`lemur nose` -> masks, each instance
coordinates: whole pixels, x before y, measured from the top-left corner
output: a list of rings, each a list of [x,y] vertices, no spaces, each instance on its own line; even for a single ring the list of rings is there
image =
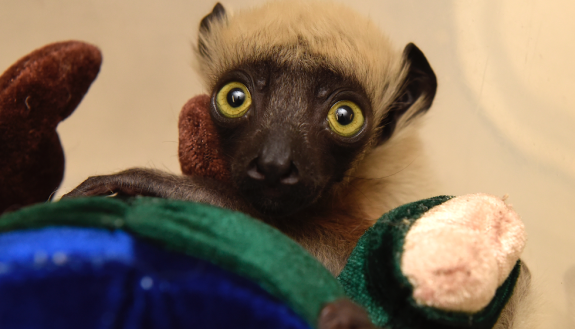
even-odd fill
[[[279,128],[272,133],[262,137],[262,144],[258,154],[250,163],[247,172],[248,176],[255,180],[262,181],[269,187],[273,187],[298,184],[299,178],[299,172],[297,167],[294,163],[293,158],[292,138],[290,138],[290,133],[280,128]]]
[[[256,180],[265,181],[268,186],[276,186],[280,184],[285,185],[295,185],[299,180],[298,170],[290,156],[279,157],[269,154],[263,153],[252,161],[248,169],[248,176]]]

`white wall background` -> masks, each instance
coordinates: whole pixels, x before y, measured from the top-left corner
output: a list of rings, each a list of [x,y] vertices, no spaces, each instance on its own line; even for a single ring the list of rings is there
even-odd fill
[[[349,5],[373,19],[391,38],[399,49],[412,40],[425,52],[438,77],[439,90],[424,131],[430,157],[443,186],[440,193],[449,194],[484,192],[500,195],[509,194],[509,200],[525,221],[530,240],[523,256],[530,266],[543,300],[539,308],[549,328],[575,328],[575,145],[575,2],[568,0],[452,0],[425,1],[421,0],[348,0]],[[58,128],[67,157],[66,175],[60,194],[73,188],[89,175],[104,174],[134,166],[146,166],[179,172],[177,153],[177,119],[180,108],[191,96],[203,92],[197,77],[191,68],[191,44],[195,42],[197,27],[201,18],[210,11],[216,1],[90,0],[0,0],[0,71],[34,49],[51,42],[73,39],[83,40],[99,46],[105,56],[100,75],[75,113]],[[238,9],[261,1],[224,1],[228,8]]]

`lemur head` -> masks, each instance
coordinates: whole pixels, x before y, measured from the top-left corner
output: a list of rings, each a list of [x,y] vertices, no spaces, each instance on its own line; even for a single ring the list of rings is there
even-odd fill
[[[207,87],[211,92],[210,113],[220,133],[224,156],[229,160],[232,182],[257,210],[267,216],[287,216],[318,203],[337,190],[345,189],[353,169],[375,149],[392,141],[394,135],[431,106],[437,87],[435,75],[422,52],[413,44],[407,45],[403,53],[394,51],[388,40],[372,23],[343,6],[335,3],[290,0],[274,2],[237,15],[229,15],[219,3],[201,22],[197,52],[198,67]]]

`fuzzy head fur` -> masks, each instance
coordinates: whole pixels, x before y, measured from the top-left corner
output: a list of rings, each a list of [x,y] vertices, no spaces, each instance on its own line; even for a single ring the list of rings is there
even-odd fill
[[[323,65],[344,76],[349,76],[362,83],[367,94],[373,100],[376,119],[382,119],[402,86],[395,82],[403,80],[407,73],[401,54],[392,48],[388,38],[381,33],[373,23],[341,4],[311,1],[274,1],[255,9],[242,11],[236,15],[226,15],[220,19],[210,21],[209,28],[200,31],[199,38],[203,54],[197,55],[199,71],[208,90],[212,90],[219,78],[226,72],[245,62],[251,62],[271,58],[278,63],[291,63],[311,68]]]

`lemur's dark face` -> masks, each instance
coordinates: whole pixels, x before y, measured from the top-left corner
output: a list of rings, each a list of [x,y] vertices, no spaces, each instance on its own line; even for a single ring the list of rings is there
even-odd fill
[[[284,45],[277,44],[265,55],[247,56],[246,60],[218,78],[212,93],[210,114],[219,130],[224,155],[229,161],[233,183],[239,191],[258,211],[267,216],[289,216],[315,203],[333,189],[333,185],[342,180],[358,156],[370,145],[387,141],[394,133],[398,120],[406,120],[425,111],[431,106],[437,85],[436,78],[423,53],[413,44],[406,45],[401,62],[395,64],[404,67],[405,76],[393,74],[388,77],[372,77],[386,82],[377,85],[382,88],[391,88],[395,98],[386,109],[378,108],[378,123],[371,104],[380,104],[381,99],[370,100],[362,86],[371,85],[366,81],[356,81],[367,78],[357,72],[371,72],[371,67],[364,67],[370,60],[360,61],[361,65],[353,70],[341,70],[339,61],[328,60],[310,49],[311,44],[299,34],[296,44],[291,41]],[[228,20],[225,9],[218,2],[211,13],[201,20],[198,43],[198,56],[208,65],[214,56],[220,58],[217,63],[224,66],[243,61],[225,61],[219,55],[229,53],[223,45],[232,44],[238,49],[244,47],[258,49],[257,45],[237,39],[218,39],[220,43],[209,43],[209,39],[224,35]],[[338,54],[338,39],[323,38],[321,33],[313,39],[324,47],[323,41],[331,40],[334,54]],[[362,58],[349,50],[343,56]],[[356,44],[347,38],[341,45]],[[382,94],[378,92],[371,90],[369,95]],[[261,43],[270,42],[265,37]],[[336,72],[348,72],[344,76]],[[383,64],[389,62],[382,57]],[[412,104],[419,104],[415,109]]]
[[[316,202],[337,182],[342,180],[356,157],[367,144],[373,129],[373,115],[370,103],[365,93],[357,82],[321,67],[311,69],[277,64],[271,60],[244,64],[220,77],[211,97],[211,115],[221,135],[224,154],[230,163],[232,180],[243,196],[261,213],[268,216],[288,216]]]

